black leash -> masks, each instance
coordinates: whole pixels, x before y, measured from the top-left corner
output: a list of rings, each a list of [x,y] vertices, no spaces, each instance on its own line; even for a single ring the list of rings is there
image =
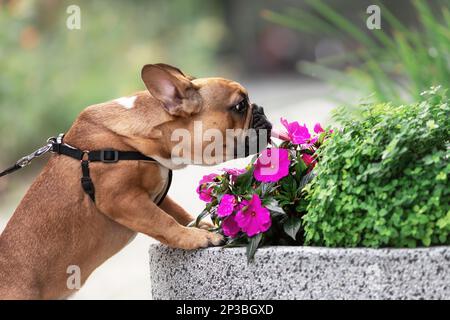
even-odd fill
[[[12,166],[0,173],[0,177],[1,177],[14,172],[28,165],[34,158],[39,157],[50,151],[57,154],[68,156],[80,161],[82,174],[81,181],[81,185],[86,194],[95,202],[95,188],[90,175],[89,162],[100,162],[110,164],[125,160],[137,160],[157,162],[156,160],[150,157],[146,156],[139,152],[129,151],[121,151],[110,149],[87,151],[83,151],[64,143],[63,140],[64,134],[60,134],[57,138],[52,137],[47,140],[47,144],[34,152],[20,159]],[[157,204],[160,205],[166,196],[172,181],[172,170],[169,169],[167,186]]]
[[[12,166],[8,168],[2,172],[0,173],[0,177],[7,175],[16,171],[22,168],[21,166],[16,163]]]

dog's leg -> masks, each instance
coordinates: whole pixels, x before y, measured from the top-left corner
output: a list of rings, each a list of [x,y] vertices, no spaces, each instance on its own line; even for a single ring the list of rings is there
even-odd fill
[[[186,249],[195,249],[212,245],[220,245],[223,240],[222,236],[202,229],[185,227],[181,225],[172,217],[149,199],[148,195],[144,190],[136,188],[125,193],[119,194],[112,202],[110,198],[103,202],[100,197],[97,204],[99,209],[115,221],[127,227],[132,230],[146,234],[171,247]]]
[[[160,206],[162,210],[163,210],[173,217],[177,222],[184,226],[188,225],[190,223],[196,219],[189,213],[179,205],[178,205],[171,197],[167,196],[163,201]],[[212,224],[204,220],[199,223],[199,228],[206,229],[213,228]]]
[[[179,223],[184,226],[188,225],[191,222],[195,219],[194,217],[174,201],[171,197],[167,196],[166,196],[162,203],[161,202],[160,208],[166,212],[171,216]]]

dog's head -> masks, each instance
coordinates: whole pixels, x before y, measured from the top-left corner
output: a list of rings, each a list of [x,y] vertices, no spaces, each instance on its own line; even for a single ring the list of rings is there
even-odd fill
[[[162,124],[159,129],[164,133],[164,145],[171,147],[171,159],[186,164],[212,165],[258,152],[266,146],[270,136],[271,124],[267,119],[262,108],[250,102],[247,91],[243,86],[234,81],[221,78],[201,78],[195,79],[186,75],[177,68],[163,64],[150,64],[144,66],[141,73],[142,79],[151,95],[159,101],[162,108],[171,116],[169,121]]]

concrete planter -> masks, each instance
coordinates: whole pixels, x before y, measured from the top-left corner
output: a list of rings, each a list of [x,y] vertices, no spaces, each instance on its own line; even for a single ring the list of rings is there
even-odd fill
[[[246,261],[245,248],[211,248],[195,251],[174,250],[155,243],[150,249],[150,271],[153,299],[160,299],[450,299],[450,247],[438,247],[414,249],[336,249],[316,247],[269,247],[258,249],[254,262],[247,265]]]

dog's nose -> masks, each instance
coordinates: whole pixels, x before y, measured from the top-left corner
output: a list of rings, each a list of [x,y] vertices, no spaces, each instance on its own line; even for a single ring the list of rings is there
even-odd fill
[[[264,108],[255,104],[252,104],[253,110],[253,114],[257,114],[264,115]]]
[[[264,108],[252,103],[252,123],[251,127],[256,130],[258,137],[256,142],[256,146],[258,151],[259,152],[265,148],[270,140],[271,134],[272,124],[268,120],[264,112]]]
[[[272,125],[268,120],[264,112],[264,111],[263,107],[261,107],[255,104],[252,104],[252,125],[251,127],[258,130],[259,129],[264,129],[269,131],[269,134],[272,127]]]

